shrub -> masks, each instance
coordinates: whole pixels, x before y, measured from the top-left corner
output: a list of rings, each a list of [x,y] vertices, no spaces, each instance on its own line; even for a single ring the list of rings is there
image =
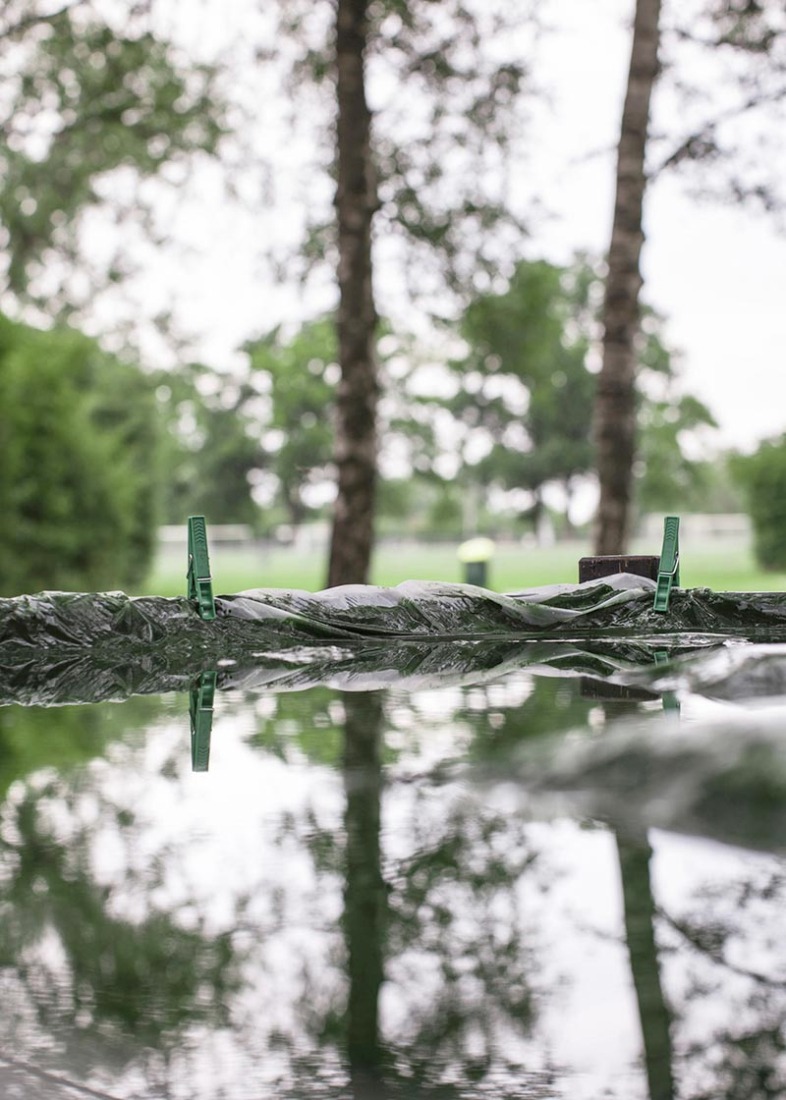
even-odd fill
[[[155,537],[157,484],[157,415],[151,387],[139,369],[103,351],[96,342],[71,328],[40,330],[0,318],[0,592],[3,596],[48,589],[97,589],[138,584],[149,567]]]
[[[749,456],[737,456],[733,466],[734,474],[742,484],[746,497],[754,534],[754,550],[758,564],[766,570],[786,570],[786,434],[781,439],[764,442],[755,453]]]

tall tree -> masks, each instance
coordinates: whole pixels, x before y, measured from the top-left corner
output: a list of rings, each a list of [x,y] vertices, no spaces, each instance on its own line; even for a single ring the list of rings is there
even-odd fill
[[[637,0],[630,62],[617,159],[615,205],[603,313],[603,358],[596,389],[594,434],[600,491],[595,547],[596,554],[617,554],[625,551],[629,535],[636,436],[636,347],[640,316],[639,296],[642,284],[640,258],[643,241],[642,214],[646,182],[645,163],[652,91],[658,72],[659,23],[662,0]]]
[[[366,95],[365,58],[368,30],[368,0],[338,0],[336,16],[337,160],[337,185],[336,196],[339,302],[337,328],[341,374],[335,401],[335,437],[334,452],[337,471],[337,490],[328,569],[328,586],[367,581],[371,562],[377,466],[377,433],[376,416],[378,395],[375,338],[377,320],[372,281],[371,250],[372,219],[377,203],[375,177],[371,153],[371,118]]]
[[[506,161],[522,128],[519,110],[525,75],[521,60],[522,36],[515,43],[509,27],[527,23],[530,8],[465,0],[338,0],[336,5],[292,0],[280,4],[281,58],[295,42],[293,98],[330,83],[330,101],[337,104],[334,148],[325,148],[323,117],[311,143],[321,156],[320,168],[334,178],[336,201],[332,216],[317,204],[310,210],[304,254],[310,261],[328,259],[339,275],[338,338],[342,377],[336,402],[336,458],[338,486],[329,572],[329,584],[366,581],[373,541],[377,444],[376,411],[380,387],[375,359],[376,312],[372,279],[372,235],[389,272],[395,265],[399,298],[411,291],[433,311],[454,306],[457,295],[488,285],[522,237],[521,220],[507,191]],[[303,111],[295,120],[311,127],[320,105],[311,98],[307,120]],[[367,89],[373,88],[376,105],[372,128]],[[334,34],[329,43],[323,33],[329,15]]]
[[[693,4],[664,4],[661,21],[661,0],[636,0],[631,59],[618,151],[616,196],[604,314],[604,354],[594,412],[597,461],[601,492],[596,534],[595,552],[611,554],[625,551],[631,524],[631,496],[636,445],[634,415],[640,282],[644,188],[665,172],[691,170],[695,194],[739,205],[742,201],[781,217],[786,209],[786,195],[780,158],[786,110],[786,42],[782,0],[698,0]],[[664,85],[672,96],[668,125],[661,130],[650,126],[650,100],[659,68],[659,52],[665,56]]]

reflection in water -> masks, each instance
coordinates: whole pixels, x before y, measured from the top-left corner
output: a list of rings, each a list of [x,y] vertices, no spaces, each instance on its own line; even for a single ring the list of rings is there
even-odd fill
[[[217,677],[217,672],[213,670],[200,673],[191,688],[189,698],[189,704],[191,735],[191,758],[193,771],[207,771],[209,767],[210,748]]]
[[[673,1100],[672,1057],[670,1032],[671,1018],[664,997],[656,942],[655,921],[656,910],[651,888],[650,869],[652,851],[645,833],[633,841],[618,834],[616,839],[622,885],[626,939],[643,1040],[645,1066],[650,1100]]]
[[[776,739],[757,758],[748,715],[741,770],[721,772],[693,728],[690,705],[676,725],[666,725],[659,699],[601,699],[577,679],[519,673],[480,684],[410,692],[337,691],[323,686],[292,694],[210,695],[210,682],[192,714],[197,741],[206,744],[200,711],[214,722],[211,772],[193,775],[183,750],[183,701],[135,700],[113,708],[0,709],[0,990],[0,1085],[4,1055],[116,1097],[255,1100],[266,1096],[365,1100],[423,1096],[453,1100],[617,1097],[621,1100],[733,1100],[786,1094],[786,962],[779,930],[786,893],[783,762]],[[649,830],[642,794],[654,784],[669,798],[670,747],[680,745],[680,822],[714,842]],[[579,745],[594,763],[545,783],[552,756]],[[637,751],[614,750],[617,726],[635,732]],[[768,796],[756,825],[736,813],[756,805],[756,792]],[[762,851],[731,849],[717,842],[752,836]]]
[[[346,714],[343,764],[346,805],[344,822],[346,843],[344,906],[343,922],[346,939],[349,988],[347,1008],[347,1050],[355,1096],[362,1099],[380,1094],[381,1051],[378,1018],[379,992],[383,977],[383,946],[387,913],[386,890],[381,871],[380,813],[382,781],[380,756],[383,716],[382,698],[379,693],[346,693],[341,694]]]

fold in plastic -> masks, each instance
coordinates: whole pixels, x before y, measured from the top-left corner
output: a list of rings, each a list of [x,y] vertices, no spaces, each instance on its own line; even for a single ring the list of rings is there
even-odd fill
[[[217,619],[205,623],[191,600],[152,597],[130,598],[122,593],[48,593],[0,600],[0,702],[57,703],[124,698],[131,694],[187,690],[201,671],[219,670],[219,687],[267,690],[300,690],[322,682],[349,690],[370,690],[393,685],[409,688],[476,681],[522,667],[549,674],[593,676],[658,691],[670,673],[654,668],[654,657],[717,648],[730,640],[775,643],[786,642],[786,593],[715,593],[705,589],[674,590],[668,615],[653,612],[654,581],[624,573],[600,581],[543,587],[502,595],[469,585],[411,582],[392,588],[346,586],[317,593],[288,590],[255,590],[216,598]],[[786,692],[786,655],[768,644],[763,655],[745,665],[744,680],[753,694]],[[703,680],[692,664],[692,685],[708,683],[716,695],[728,680],[726,672]]]
[[[185,645],[210,650],[245,650],[279,642],[409,638],[437,640],[494,636],[531,638],[545,635],[575,637],[675,635],[686,631],[786,640],[786,593],[715,593],[707,589],[675,590],[667,616],[652,610],[654,581],[623,573],[598,582],[549,586],[502,595],[469,585],[410,581],[393,588],[370,586],[344,586],[317,593],[294,590],[253,590],[216,598],[217,620],[201,621],[194,602],[185,598],[129,597],[120,592],[95,594],[51,592],[0,600],[0,658],[34,648],[59,650],[102,647],[108,650]]]

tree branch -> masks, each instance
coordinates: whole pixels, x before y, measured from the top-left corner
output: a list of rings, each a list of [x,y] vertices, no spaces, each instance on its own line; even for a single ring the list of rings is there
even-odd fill
[[[74,10],[84,4],[87,0],[73,0],[57,10],[47,13],[31,13],[21,18],[14,24],[0,31],[0,40],[6,39],[10,40],[21,36],[34,27],[44,24],[50,24],[62,16]]]
[[[701,160],[711,149],[715,149],[714,133],[718,126],[741,117],[750,111],[762,106],[774,104],[786,99],[786,84],[769,94],[763,95],[752,95],[742,103],[719,114],[706,122],[683,140],[660,164],[651,171],[651,177],[655,178],[664,170],[674,166],[687,159]]]
[[[656,909],[658,917],[664,920],[669,926],[683,937],[695,950],[717,964],[722,966],[727,970],[739,976],[747,978],[761,985],[775,989],[786,989],[786,979],[775,980],[766,975],[756,971],[751,971],[732,963],[720,953],[711,949],[693,930],[689,925],[681,922],[672,917],[660,907]]]

